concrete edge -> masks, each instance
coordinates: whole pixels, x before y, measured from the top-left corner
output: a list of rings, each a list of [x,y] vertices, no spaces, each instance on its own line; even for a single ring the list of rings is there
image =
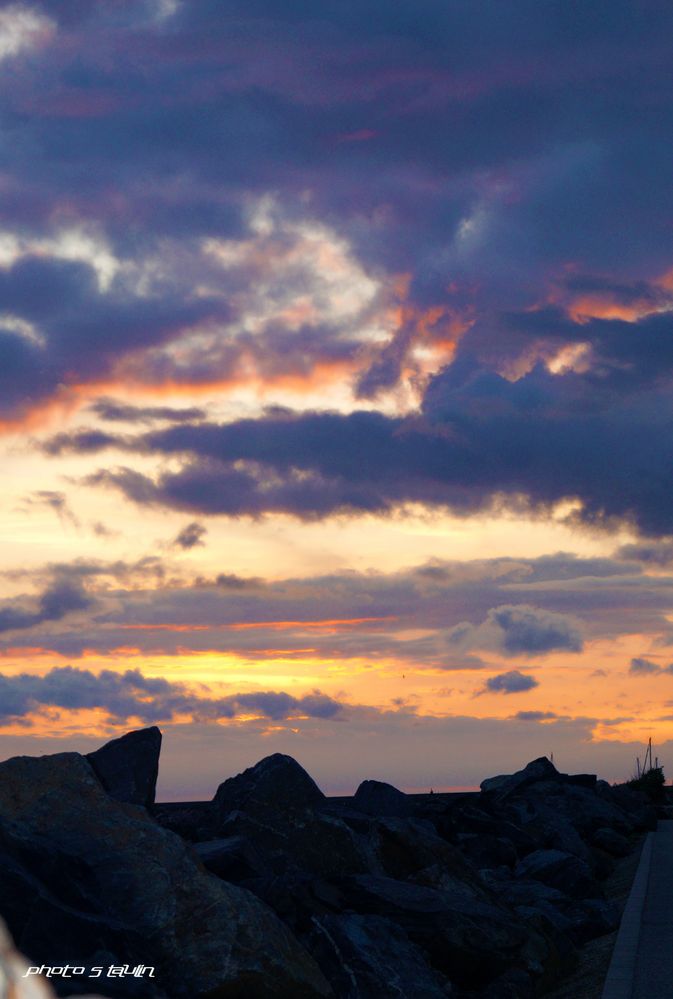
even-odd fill
[[[624,910],[602,994],[602,999],[631,999],[634,981],[636,960],[641,928],[642,915],[647,891],[653,845],[655,833],[649,832],[644,842],[638,866]]]

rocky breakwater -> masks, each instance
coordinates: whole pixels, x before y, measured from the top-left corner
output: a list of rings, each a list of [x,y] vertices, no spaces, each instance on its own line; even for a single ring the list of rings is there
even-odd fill
[[[515,773],[485,780],[479,794],[409,796],[382,782],[365,781],[351,800],[328,799],[294,759],[276,753],[221,785],[211,803],[154,808],[155,820],[187,837],[205,868],[223,880],[246,888],[273,909],[318,964],[336,996],[351,999],[483,996],[492,999],[524,999],[542,994],[573,967],[578,950],[586,941],[616,929],[620,915],[604,897],[601,882],[610,874],[617,859],[631,851],[641,832],[653,826],[657,816],[646,798],[623,787],[612,787],[590,775],[563,775],[544,757]]]
[[[328,799],[296,760],[276,753],[222,784],[211,802],[168,806],[153,804],[161,736],[155,728],[123,737],[86,758],[74,753],[38,758],[16,758],[0,764],[0,911],[21,950],[34,965],[112,968],[152,967],[153,976],[102,976],[94,990],[108,996],[190,999],[339,997],[343,999],[466,997],[521,999],[541,994],[566,971],[583,942],[614,929],[618,916],[603,896],[601,884],[618,858],[631,850],[638,833],[652,824],[655,815],[643,796],[584,775],[561,775],[547,759],[536,760],[518,773],[485,781],[479,794],[468,796],[408,796],[387,784],[366,780],[351,800]],[[90,993],[92,981],[75,977],[50,982],[59,995]]]

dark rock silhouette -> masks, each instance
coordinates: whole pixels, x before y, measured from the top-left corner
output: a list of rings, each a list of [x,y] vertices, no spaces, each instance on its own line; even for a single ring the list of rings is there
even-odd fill
[[[291,757],[277,753],[265,758],[254,766],[235,777],[230,778],[220,785],[213,800],[213,810],[217,819],[235,810],[244,810],[248,815],[266,817],[271,813],[283,814],[319,805],[324,801],[324,795],[306,771]]]
[[[411,808],[406,795],[390,784],[374,780],[364,780],[357,789],[353,801],[353,806],[358,810],[374,816],[405,816],[410,814]]]
[[[482,792],[466,795],[408,795],[380,781],[365,781],[351,799],[328,799],[294,759],[277,753],[222,783],[211,802],[153,805],[160,734],[151,729],[129,734],[85,758],[74,753],[36,759],[20,758],[0,764],[0,910],[22,950],[38,963],[142,963],[156,966],[158,976],[152,982],[105,981],[107,995],[143,999],[221,997],[374,999],[379,996],[529,999],[554,983],[572,963],[578,947],[616,927],[619,915],[603,896],[600,882],[643,830],[652,827],[657,815],[643,794],[628,788],[613,788],[589,775],[565,775],[543,757],[515,773],[483,781]]]
[[[114,798],[120,801],[150,807],[154,802],[162,737],[159,728],[153,727],[131,732],[118,739],[113,740],[86,757],[105,790]]]
[[[562,776],[551,762],[544,756],[529,763],[526,767],[512,775],[501,775],[485,779],[480,786],[482,793],[494,793],[501,800],[511,794],[539,781],[549,781],[562,780]]]

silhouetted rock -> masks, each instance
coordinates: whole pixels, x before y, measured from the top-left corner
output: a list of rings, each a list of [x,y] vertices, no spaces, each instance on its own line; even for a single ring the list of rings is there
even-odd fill
[[[413,997],[417,999],[444,999],[452,993],[450,983],[427,964],[425,954],[411,942],[403,930],[391,920],[371,915],[346,914],[318,917],[314,918],[310,941],[311,951],[330,979],[340,999],[382,999],[386,997]]]
[[[120,801],[148,807],[154,803],[162,737],[160,730],[155,726],[130,732],[120,738],[111,741],[86,757],[102,785],[110,796]]]
[[[623,857],[628,855],[632,849],[631,843],[624,835],[608,827],[601,827],[593,834],[591,842],[595,846],[615,857]]]
[[[457,843],[462,853],[479,869],[496,867],[502,865],[513,868],[518,861],[519,857],[512,841],[505,837],[499,837],[487,834],[483,835],[469,833],[458,836]]]
[[[338,877],[366,871],[370,865],[365,838],[357,834],[337,816],[307,809],[295,812],[281,813],[270,812],[265,819],[262,812],[254,816],[244,811],[232,811],[218,827],[222,837],[239,836],[252,844],[269,865],[278,870],[281,862],[283,869],[291,867],[322,877]]]
[[[474,898],[483,896],[483,888],[475,870],[456,847],[439,837],[430,823],[422,820],[392,818],[388,817],[377,820],[370,829],[370,841],[373,855],[379,868],[378,872],[399,880],[409,880]]]
[[[152,806],[151,813],[156,822],[179,835],[189,841],[207,840],[213,838],[212,821],[212,802],[191,802],[161,803]]]
[[[396,817],[403,817],[410,814],[411,807],[407,796],[392,785],[387,783],[374,780],[365,780],[358,787],[353,800],[353,807],[362,812],[379,817],[387,816]]]
[[[216,840],[197,843],[194,847],[195,852],[201,862],[210,872],[223,879],[237,884],[266,873],[266,868],[263,858],[248,839],[241,836],[233,836]]]
[[[306,771],[290,756],[277,753],[263,759],[255,765],[238,775],[227,780],[220,785],[213,800],[214,822],[222,822],[231,811],[240,810],[263,821],[270,816],[277,815],[317,806],[324,802],[324,795]]]
[[[539,850],[530,854],[517,864],[514,874],[518,877],[538,880],[544,884],[558,889],[573,898],[598,898],[601,894],[600,888],[596,882],[588,865],[573,855],[557,850]]]
[[[456,984],[472,988],[484,985],[514,965],[537,967],[541,969],[548,952],[544,939],[532,932],[511,912],[495,904],[389,878],[359,876],[340,883],[350,908],[362,913],[379,915],[392,920],[404,929],[410,939],[427,953],[432,964]]]
[[[480,787],[482,792],[495,794],[501,799],[510,794],[538,781],[562,780],[562,776],[545,756],[531,762],[522,770],[510,775],[499,775],[482,781]]]
[[[612,932],[618,928],[620,921],[620,914],[616,907],[611,902],[601,899],[582,899],[573,901],[561,909],[564,915],[570,924],[570,931],[575,941],[579,944],[583,944],[595,938]]]
[[[597,782],[597,776],[594,774],[571,774],[573,775],[564,774],[563,777],[565,783],[593,790],[596,788]]]
[[[176,999],[210,993],[255,995],[261,998],[329,996],[331,990],[314,962],[271,911],[249,893],[217,879],[200,868],[189,848],[178,837],[153,823],[144,809],[114,801],[103,791],[88,762],[76,753],[36,758],[19,757],[0,764],[0,820],[5,831],[5,848],[10,834],[19,850],[17,861],[45,885],[45,895],[64,900],[58,918],[51,921],[50,953],[60,965],[66,960],[86,966],[96,962],[90,950],[99,931],[120,946],[116,954],[126,962],[155,966],[157,994],[163,995],[163,988]],[[10,913],[11,929],[32,961],[43,963],[50,958],[42,949],[46,941],[35,930],[35,914],[29,898],[28,909]],[[88,921],[93,927],[87,936],[79,932]],[[70,924],[68,907],[75,910]]]
[[[522,817],[519,813],[515,815],[516,821],[510,821],[505,810],[487,795],[480,796],[479,806],[469,803],[459,805],[438,818],[436,825],[441,834],[459,846],[462,835],[469,834],[505,838],[513,845],[519,858],[540,846],[534,830],[528,833],[521,826]],[[533,814],[527,810],[524,820],[531,818]]]
[[[537,849],[555,849],[575,855],[591,866],[592,862],[590,850],[582,837],[558,805],[555,796],[545,793],[537,794],[537,790],[548,785],[537,784],[505,801],[503,814],[513,823],[517,824],[522,831],[526,833]],[[554,791],[564,786],[553,784]],[[565,790],[558,793],[565,794]]]
[[[624,785],[611,786],[602,781],[597,783],[597,797],[620,810],[627,819],[631,828],[640,831],[651,831],[656,828],[657,818],[657,812],[655,807],[644,793]]]
[[[565,783],[547,782],[533,784],[525,791],[526,800],[535,807],[539,804],[544,806],[548,815],[571,824],[582,838],[589,838],[599,827],[608,826],[627,834],[633,829],[633,820],[610,798],[605,798],[590,789]]]

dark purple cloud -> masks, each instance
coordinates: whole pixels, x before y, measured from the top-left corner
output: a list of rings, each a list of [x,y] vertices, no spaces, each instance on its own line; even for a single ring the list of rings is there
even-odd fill
[[[643,371],[631,377],[632,362],[622,354],[615,363],[614,372],[554,375],[540,365],[513,382],[460,353],[453,365],[429,384],[422,418],[397,419],[366,411],[344,416],[326,413],[272,415],[223,425],[207,424],[179,426],[145,435],[134,442],[117,438],[118,446],[183,458],[182,469],[163,473],[155,480],[130,468],[105,469],[89,477],[89,483],[115,486],[138,503],[162,505],[197,513],[257,516],[269,512],[287,512],[306,519],[341,513],[386,513],[410,501],[445,507],[467,515],[503,504],[544,513],[561,500],[576,500],[580,505],[573,516],[584,523],[607,527],[624,520],[651,536],[673,533],[673,520],[668,499],[673,488],[672,456],[667,429],[673,417],[670,392],[663,368],[647,377],[642,387]],[[86,435],[59,436],[45,446],[51,451],[92,451],[91,437]],[[639,331],[631,328],[630,334],[637,344]]]
[[[138,406],[117,401],[113,399],[104,398],[98,400],[90,406],[91,411],[101,419],[107,422],[150,423],[157,421],[182,422],[194,422],[207,416],[206,410],[196,407],[190,407],[180,408],[164,406]]]
[[[509,655],[521,654],[534,655],[554,650],[581,651],[583,647],[582,635],[572,623],[563,617],[524,606],[504,606],[490,610],[488,620],[497,626],[503,633],[502,643],[504,652]]]
[[[53,581],[39,596],[36,600],[30,601],[34,606],[26,606],[21,602],[9,602],[0,608],[0,632],[20,631],[33,628],[46,622],[60,621],[70,613],[87,610],[91,607],[92,600],[83,588],[80,581],[69,574],[64,574]]]
[[[514,694],[528,691],[539,685],[537,680],[532,676],[523,674],[517,670],[513,670],[487,678],[484,690],[490,692],[494,692],[506,694]]]
[[[307,383],[321,364],[337,366],[355,393],[373,400],[405,377],[418,378],[412,347],[433,345],[442,324],[418,333],[423,309],[460,318],[463,334],[454,360],[419,389],[420,412],[405,420],[374,412],[274,414],[221,426],[205,422],[203,410],[98,401],[92,412],[104,421],[181,423],[134,440],[92,428],[46,445],[55,456],[70,447],[87,454],[108,446],[179,457],[183,464],[152,478],[132,467],[102,469],[87,481],[117,487],[138,503],[172,507],[195,515],[288,513],[307,519],[347,513],[386,514],[409,502],[444,507],[466,515],[507,505],[545,515],[559,500],[577,500],[576,520],[603,527],[626,522],[648,536],[671,535],[673,341],[670,244],[671,118],[662,112],[673,100],[667,45],[673,12],[662,0],[635,7],[624,0],[600,0],[585,11],[557,3],[428,3],[421,19],[410,0],[391,6],[375,0],[320,8],[264,2],[242,5],[50,3],[40,7],[55,28],[39,45],[0,62],[0,113],[9,141],[0,198],[10,249],[0,272],[0,390],[2,413],[13,416],[81,384],[124,381],[164,386],[236,381],[247,364],[263,382],[290,374]],[[307,226],[342,244],[353,269],[379,287],[347,316],[329,305],[328,268],[314,267],[305,246]],[[385,344],[365,345],[357,338],[400,274],[408,277],[404,317]],[[288,320],[285,307],[308,295],[312,306],[303,320]],[[225,266],[211,248],[227,248]]]
[[[1,275],[0,308],[44,328],[44,348],[5,330],[0,339],[5,410],[34,404],[66,384],[104,377],[132,350],[162,346],[205,315],[225,326],[228,301],[197,302],[193,289],[213,276],[195,249],[203,238],[246,238],[250,200],[274,192],[286,220],[317,219],[346,238],[364,267],[371,273],[411,275],[410,300],[418,306],[450,306],[487,320],[505,309],[527,309],[545,299],[553,281],[569,295],[610,294],[620,302],[649,301],[653,308],[666,307],[667,295],[652,280],[668,269],[671,219],[664,209],[671,183],[668,48],[673,12],[663,0],[636,7],[625,0],[600,0],[588,10],[524,0],[505,6],[492,0],[425,4],[422,19],[411,0],[393,6],[374,0],[318,8],[309,4],[178,4],[174,11],[150,0],[129,5],[52,0],[39,6],[56,28],[44,45],[0,61],[0,112],[8,136],[0,203],[8,230],[30,248]],[[259,358],[284,339],[267,364],[271,370],[290,362],[297,371],[307,344],[313,357],[353,356],[328,327],[309,323],[295,338],[280,327],[264,338]],[[124,265],[104,292],[87,263],[58,258],[58,229],[87,226]],[[360,391],[369,396],[398,378],[407,333],[401,332],[360,378]],[[139,375],[159,380],[188,376],[171,357],[133,362]],[[213,366],[222,378],[235,369],[240,347],[228,341]],[[160,256],[169,276],[164,281],[144,265]]]
[[[663,567],[669,566],[673,561],[673,542],[660,542],[651,544],[645,543],[626,544],[620,547],[617,552],[618,556],[624,559],[632,559],[648,565],[653,565]]]
[[[629,673],[633,675],[642,676],[648,675],[667,674],[673,673],[673,663],[666,666],[661,666],[657,663],[642,657],[635,657],[630,660]]]

